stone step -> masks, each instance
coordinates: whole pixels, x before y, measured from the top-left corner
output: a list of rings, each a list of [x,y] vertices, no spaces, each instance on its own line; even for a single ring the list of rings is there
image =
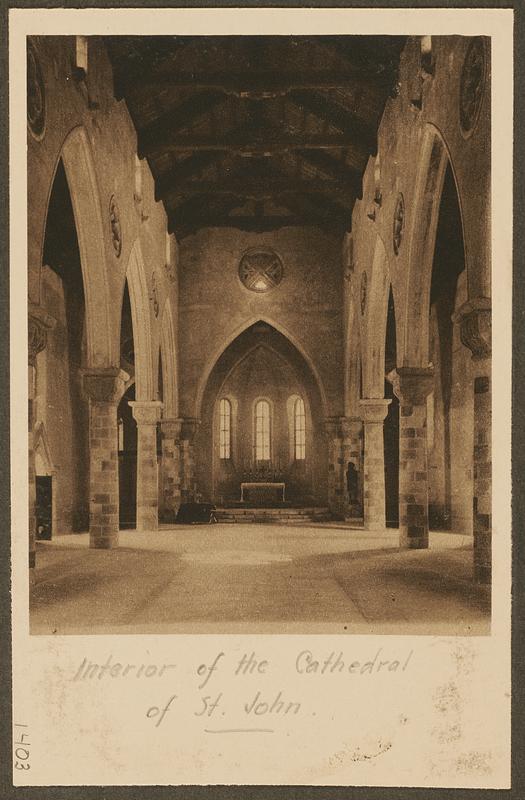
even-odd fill
[[[244,508],[220,508],[216,510],[215,515],[218,522],[229,523],[255,523],[278,524],[291,524],[296,523],[329,521],[331,517],[329,510],[326,508],[317,508],[309,507],[307,508],[286,509]]]

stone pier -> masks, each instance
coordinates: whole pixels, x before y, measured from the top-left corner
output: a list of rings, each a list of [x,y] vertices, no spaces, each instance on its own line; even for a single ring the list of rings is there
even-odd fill
[[[129,401],[134,418],[137,424],[137,484],[136,507],[136,529],[141,531],[158,530],[159,481],[157,451],[157,424],[160,420],[162,405],[161,401]]]
[[[180,463],[181,485],[181,498],[182,502],[195,500],[196,489],[195,484],[194,441],[200,422],[197,418],[181,418],[179,421],[181,425],[180,442]]]
[[[343,519],[345,514],[344,470],[342,450],[341,427],[341,420],[338,416],[325,419],[325,432],[327,439],[328,461],[327,496],[330,512],[337,518]]]
[[[363,424],[361,417],[344,417],[341,421],[343,469],[343,483],[345,503],[345,517],[352,519],[360,519],[363,515],[362,493],[363,489],[362,450]],[[355,472],[355,490],[352,496],[349,494],[346,474],[349,464],[353,465]]]
[[[364,453],[363,466],[364,488],[363,497],[364,527],[369,530],[382,529],[386,527],[385,499],[385,475],[383,426],[391,399],[362,399],[359,404],[364,428]]]
[[[82,370],[83,390],[89,401],[89,442],[90,464],[90,548],[109,549],[118,546],[119,521],[118,435],[117,408],[129,376],[118,368],[101,368]]]
[[[162,448],[161,465],[161,478],[160,482],[162,486],[160,516],[171,522],[176,516],[181,499],[180,452],[180,444],[181,424],[180,420],[171,418],[163,418],[160,423],[161,427]]]
[[[428,501],[427,419],[427,396],[432,392],[434,383],[433,368],[401,367],[390,373],[388,377],[400,402],[399,455],[399,525],[400,547],[414,549],[428,548],[429,540]]]
[[[454,314],[454,321],[460,324],[461,342],[472,351],[474,406],[473,499],[474,571],[474,578],[477,583],[490,584],[492,571],[492,507],[491,404],[491,301],[487,298],[477,298],[466,303]]]

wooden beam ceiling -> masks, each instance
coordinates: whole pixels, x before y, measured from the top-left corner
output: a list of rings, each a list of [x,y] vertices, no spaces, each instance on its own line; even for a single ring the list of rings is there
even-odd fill
[[[267,231],[287,225],[315,225],[338,235],[349,228],[354,200],[362,195],[362,175],[369,157],[377,152],[377,129],[383,109],[396,81],[399,56],[405,40],[401,37],[326,36],[124,37],[106,39],[114,71],[116,94],[126,100],[137,131],[139,155],[148,158],[155,181],[156,198],[165,201],[170,227],[180,238],[208,226],[231,226],[250,231]]]

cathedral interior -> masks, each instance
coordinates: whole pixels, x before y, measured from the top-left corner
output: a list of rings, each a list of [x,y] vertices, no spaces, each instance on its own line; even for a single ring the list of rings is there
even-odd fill
[[[27,39],[29,408],[29,563],[37,631],[56,630],[112,630],[108,616],[147,631],[171,609],[171,623],[353,620],[345,600],[361,587],[352,601],[374,625],[461,619],[474,632],[489,618],[491,569],[490,49],[483,36],[231,36],[34,36]],[[160,579],[170,585],[170,600],[133,613],[123,600],[144,581],[152,592]],[[398,599],[399,614],[376,600],[381,586]],[[202,509],[216,525],[190,525]]]

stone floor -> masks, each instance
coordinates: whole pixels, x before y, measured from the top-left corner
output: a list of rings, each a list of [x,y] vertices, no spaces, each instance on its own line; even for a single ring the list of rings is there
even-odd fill
[[[471,583],[472,538],[448,533],[431,533],[429,550],[399,551],[397,531],[389,530],[370,532],[333,523],[293,526],[220,524],[209,526],[176,526],[155,532],[122,531],[118,550],[109,551],[88,549],[88,534],[66,535],[38,544],[37,565],[31,603],[31,632],[36,634],[131,633],[204,633],[208,632],[277,633],[368,633],[479,635],[489,633],[490,609],[487,593]]]

